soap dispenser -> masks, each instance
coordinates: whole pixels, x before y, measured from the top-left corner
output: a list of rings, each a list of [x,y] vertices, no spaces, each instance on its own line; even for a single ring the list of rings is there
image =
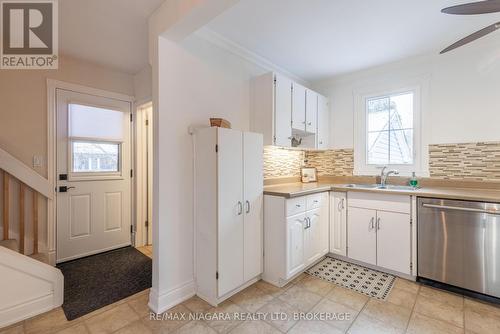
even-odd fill
[[[409,182],[409,185],[413,187],[414,188],[418,188],[418,181],[416,175],[416,173],[414,172],[412,172],[412,176]]]

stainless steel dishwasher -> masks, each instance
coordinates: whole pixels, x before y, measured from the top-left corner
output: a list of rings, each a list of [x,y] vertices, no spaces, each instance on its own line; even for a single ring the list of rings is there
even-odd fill
[[[418,276],[424,278],[500,298],[500,204],[451,200],[419,198],[418,203]]]

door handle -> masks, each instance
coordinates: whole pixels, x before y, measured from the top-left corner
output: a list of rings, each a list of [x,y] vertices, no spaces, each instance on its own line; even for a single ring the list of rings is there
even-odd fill
[[[377,230],[380,230],[380,222],[381,218],[379,216],[377,219]]]
[[[374,223],[375,219],[373,216],[370,221],[369,227],[369,231],[370,230],[374,229]]]
[[[71,189],[75,189],[77,187],[71,186],[70,187],[64,186],[60,186],[59,188],[59,192],[62,193],[64,193]]]
[[[247,199],[246,202],[245,201],[247,207],[246,211],[247,215],[250,211],[250,203]]]
[[[238,215],[241,215],[243,212],[243,206],[241,202],[242,201],[238,201]]]

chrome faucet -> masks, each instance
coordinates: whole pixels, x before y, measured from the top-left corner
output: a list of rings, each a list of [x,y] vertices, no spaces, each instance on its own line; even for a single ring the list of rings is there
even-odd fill
[[[389,170],[386,174],[385,170],[389,167],[385,166],[382,169],[380,177],[381,177],[380,183],[380,187],[386,187],[386,181],[388,176],[392,174],[397,175],[400,173],[396,170]]]

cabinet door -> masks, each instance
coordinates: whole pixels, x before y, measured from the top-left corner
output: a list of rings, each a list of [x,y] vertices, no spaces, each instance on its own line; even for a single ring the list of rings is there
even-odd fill
[[[411,256],[411,232],[410,215],[408,214],[380,211],[377,211],[377,265],[388,269],[407,274],[411,274],[410,270]]]
[[[317,132],[318,106],[318,94],[315,92],[310,90],[306,90],[306,132],[313,134]]]
[[[320,208],[306,212],[306,217],[309,221],[306,221],[306,226],[304,232],[304,244],[305,264],[306,266],[312,263],[318,259],[321,255],[322,241],[321,231],[320,212]]]
[[[336,254],[344,256],[348,255],[347,254],[346,248],[347,236],[346,232],[347,228],[346,193],[338,192],[333,192],[331,197],[330,218],[330,252]]]
[[[330,121],[330,112],[329,107],[328,100],[325,96],[318,95],[318,120],[317,135],[318,141],[317,145],[318,149],[325,149],[329,148],[329,143]]]
[[[219,128],[218,131],[218,206],[218,247],[219,297],[243,284],[244,280],[244,272],[243,268],[244,258],[244,252],[243,248],[244,238],[243,211],[243,145],[242,132],[228,129]]]
[[[365,209],[353,207],[349,207],[348,212],[348,252],[347,250],[348,257],[360,261],[371,264],[376,265],[376,230],[375,226],[376,216],[376,211],[371,209]]]
[[[262,273],[263,247],[262,241],[263,231],[262,209],[263,195],[263,136],[259,133],[243,133],[244,194],[244,241],[243,245],[244,249],[244,280],[247,281]]]
[[[292,131],[291,127],[292,115],[292,81],[280,75],[275,75],[275,91],[274,130],[274,144],[278,146],[289,147],[291,146],[291,141]]]
[[[306,88],[299,84],[293,82],[293,93],[292,116],[292,128],[296,130],[305,131],[306,125]]]
[[[305,267],[304,260],[304,230],[307,224],[306,223],[305,214],[298,214],[300,215],[293,216],[287,219],[286,230],[287,228],[287,248],[287,275],[286,280],[301,271]]]

